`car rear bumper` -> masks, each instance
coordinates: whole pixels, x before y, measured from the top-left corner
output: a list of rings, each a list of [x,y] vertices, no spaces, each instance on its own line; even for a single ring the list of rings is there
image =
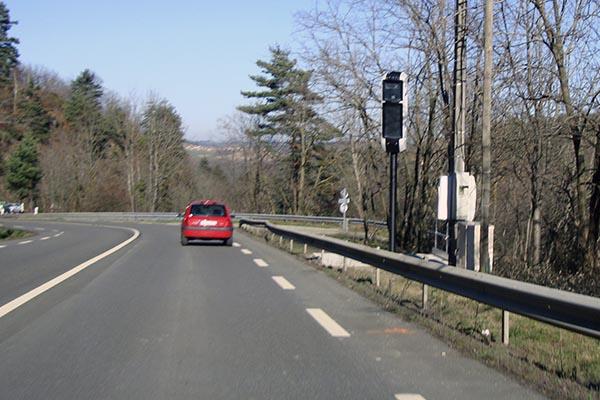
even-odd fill
[[[183,227],[182,230],[182,235],[189,239],[228,239],[232,237],[233,231],[233,227]]]

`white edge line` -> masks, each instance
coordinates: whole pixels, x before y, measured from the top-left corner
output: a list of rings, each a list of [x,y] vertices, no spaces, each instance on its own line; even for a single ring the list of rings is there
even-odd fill
[[[282,276],[272,276],[272,279],[284,290],[295,290],[295,286],[293,285],[286,279]]]
[[[306,310],[329,334],[334,337],[350,337],[350,333],[348,332],[334,320],[321,309],[317,308],[307,308]]]
[[[418,394],[411,394],[408,393],[404,394],[396,394],[395,397],[396,400],[426,400],[424,397]]]
[[[125,228],[130,230],[135,233],[130,238],[112,248],[107,250],[104,252],[60,275],[45,283],[26,293],[7,303],[0,307],[0,318],[4,317],[5,315],[57,285],[91,265],[105,258],[119,250],[135,240],[140,236],[140,232],[136,229],[130,228]]]
[[[257,258],[252,261],[259,267],[268,267],[268,263],[266,263],[263,259]]]

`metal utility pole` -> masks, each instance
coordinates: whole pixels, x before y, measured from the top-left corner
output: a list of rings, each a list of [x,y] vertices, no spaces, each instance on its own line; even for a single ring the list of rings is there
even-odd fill
[[[454,82],[454,103],[452,124],[453,122],[452,136],[449,141],[448,154],[448,175],[450,180],[448,187],[449,214],[448,219],[448,259],[449,265],[456,265],[456,214],[457,194],[455,189],[456,185],[450,182],[455,182],[456,178],[456,173],[462,173],[465,169],[464,158],[465,124],[466,95],[465,91],[466,75],[466,24],[467,0],[456,0],[455,29],[455,41]]]
[[[482,129],[482,189],[481,212],[481,230],[480,253],[480,260],[481,270],[486,273],[490,273],[489,244],[489,219],[490,197],[491,163],[491,106],[492,72],[493,55],[492,51],[493,41],[493,0],[485,0],[484,33],[484,61],[483,94]]]
[[[389,233],[388,231],[389,239],[389,250],[395,253],[396,249],[396,208],[397,199],[396,201],[397,181],[397,160],[398,152],[394,151],[389,153],[390,157],[390,175],[389,198]]]

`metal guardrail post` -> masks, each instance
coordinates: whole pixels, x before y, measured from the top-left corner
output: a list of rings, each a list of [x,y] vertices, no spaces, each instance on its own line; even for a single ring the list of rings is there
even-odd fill
[[[423,310],[427,310],[428,306],[428,285],[424,284],[422,286],[422,308]]]
[[[502,344],[507,345],[509,344],[509,331],[510,327],[509,318],[510,314],[507,310],[502,310]]]
[[[294,245],[294,241],[292,240],[294,239],[290,240],[290,253],[293,253]]]
[[[307,245],[305,242],[303,249],[303,254],[306,255],[307,253]]]

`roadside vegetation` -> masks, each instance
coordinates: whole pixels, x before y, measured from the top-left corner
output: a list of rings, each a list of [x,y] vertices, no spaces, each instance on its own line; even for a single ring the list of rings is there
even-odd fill
[[[8,228],[0,227],[0,241],[5,240],[9,240],[23,238],[30,236],[31,236],[31,232],[21,230],[12,228]]]

